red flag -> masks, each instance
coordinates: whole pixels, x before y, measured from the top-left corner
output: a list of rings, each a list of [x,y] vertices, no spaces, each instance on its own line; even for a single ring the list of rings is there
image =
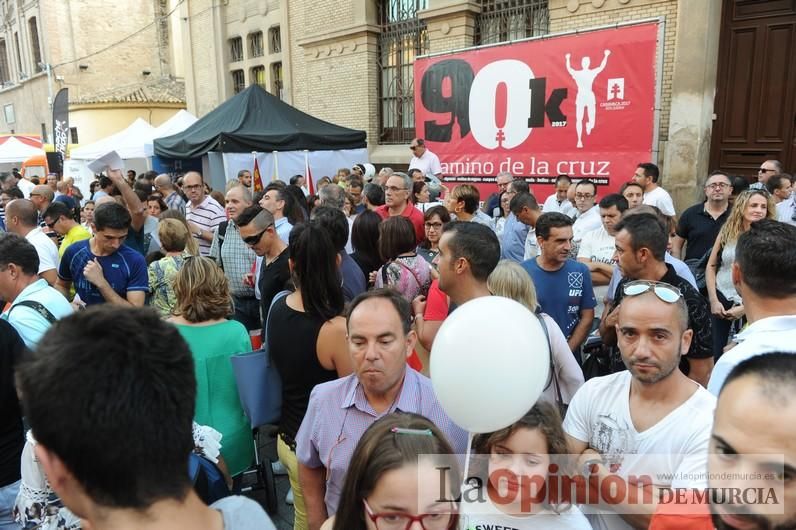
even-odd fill
[[[253,180],[253,187],[255,193],[263,191],[264,188],[258,165],[256,157],[254,161]]]
[[[305,152],[305,177],[307,181],[308,191],[309,195],[315,195],[313,180],[308,160],[308,154],[309,153]]]

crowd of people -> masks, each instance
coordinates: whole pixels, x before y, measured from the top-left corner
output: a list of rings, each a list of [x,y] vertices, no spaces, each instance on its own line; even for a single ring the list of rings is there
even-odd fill
[[[261,506],[241,494],[204,499],[188,474],[188,459],[199,454],[234,492],[255,459],[251,425],[241,405],[231,357],[265,347],[282,383],[274,470],[288,474],[295,530],[409,530],[569,528],[792,528],[796,523],[796,448],[796,275],[796,198],[791,192],[793,180],[776,160],[762,161],[756,183],[716,170],[705,177],[704,198],[678,215],[656,165],[642,162],[616,193],[603,193],[593,180],[558,175],[552,195],[538,198],[526,181],[504,172],[495,177],[496,191],[486,198],[472,184],[442,185],[439,159],[417,138],[407,173],[360,163],[317,181],[317,194],[310,194],[305,176],[269,182],[255,194],[251,171],[239,171],[222,190],[213,190],[198,171],[179,176],[107,169],[83,196],[70,180],[49,176],[39,185],[15,173],[0,176],[0,418],[0,528],[274,528]],[[439,404],[428,372],[438,332],[461,304],[489,295],[515,299],[539,320],[549,351],[550,377],[538,401],[511,426],[470,439]],[[552,476],[582,476],[581,488],[620,480],[622,499],[553,494]],[[765,511],[759,503],[698,496],[704,490],[776,490],[778,511]],[[446,474],[419,455],[454,455]],[[527,488],[526,476],[539,477],[546,486]],[[482,481],[461,476],[462,465]]]

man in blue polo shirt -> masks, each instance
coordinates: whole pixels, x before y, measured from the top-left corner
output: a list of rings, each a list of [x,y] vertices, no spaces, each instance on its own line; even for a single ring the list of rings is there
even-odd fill
[[[73,283],[78,296],[87,306],[107,302],[119,305],[143,306],[148,288],[147,266],[143,256],[124,244],[131,222],[131,215],[125,207],[115,202],[98,205],[94,213],[93,238],[72,244],[65,252],[61,260],[56,286],[66,297]]]
[[[538,301],[542,311],[554,319],[566,337],[570,348],[580,362],[579,349],[591,330],[596,303],[593,290],[590,272],[586,265],[568,257],[572,247],[572,218],[556,211],[540,215],[535,227],[538,246],[541,250],[540,255],[521,264],[532,278],[537,291]]]

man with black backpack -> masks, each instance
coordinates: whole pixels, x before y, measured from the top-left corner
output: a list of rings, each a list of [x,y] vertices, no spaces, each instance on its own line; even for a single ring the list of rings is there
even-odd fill
[[[16,329],[28,348],[35,346],[41,337],[55,321],[72,313],[72,306],[61,293],[38,276],[39,260],[36,248],[24,238],[14,234],[4,234],[0,239],[0,299],[9,302],[9,307],[0,317],[8,322]]]
[[[252,204],[252,198],[250,190],[240,185],[236,185],[229,189],[226,195],[225,209],[228,217],[228,221],[222,221],[213,231],[213,238],[209,254],[223,270],[228,281],[234,305],[233,319],[243,324],[249,331],[261,329],[259,301],[255,298],[254,285],[245,278],[253,272],[256,255],[244,242],[241,236],[236,222],[241,213]]]

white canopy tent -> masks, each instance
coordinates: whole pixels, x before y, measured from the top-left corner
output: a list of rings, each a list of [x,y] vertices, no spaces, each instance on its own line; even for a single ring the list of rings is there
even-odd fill
[[[108,137],[88,145],[73,149],[70,154],[70,159],[93,160],[115,150],[122,159],[148,158],[144,147],[147,142],[152,140],[155,128],[139,117],[129,126],[125,129]]]
[[[23,142],[10,135],[5,141],[0,144],[0,163],[15,163],[22,162],[34,156],[44,156],[44,152],[40,143],[38,147]]]
[[[189,112],[183,109],[177,113],[168,120],[155,129],[151,138],[147,140],[144,146],[144,150],[147,157],[154,156],[154,148],[153,143],[155,139],[166,137],[182,132],[198,120],[198,118]]]

